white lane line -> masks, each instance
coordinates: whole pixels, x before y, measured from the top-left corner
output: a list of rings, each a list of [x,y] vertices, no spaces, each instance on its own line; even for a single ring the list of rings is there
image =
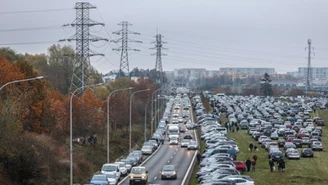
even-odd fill
[[[171,160],[173,157],[174,156],[171,156]]]
[[[157,153],[160,148],[161,148],[162,144],[157,148],[157,150],[153,152],[153,154],[147,157],[139,166],[141,166],[147,162],[153,155]],[[119,185],[123,183],[123,182],[129,178],[129,175],[128,175],[122,179],[118,184]]]
[[[185,185],[189,172],[190,173],[192,166],[192,165],[195,161],[197,153],[197,150],[194,154],[193,158],[184,177],[182,182],[181,185]],[[198,143],[197,138],[197,134],[194,128],[193,132],[194,130],[195,138],[197,139],[195,139]],[[194,121],[193,113],[191,110],[192,118],[191,116],[193,123]]]
[[[177,152],[174,152],[174,156],[176,153]]]
[[[168,160],[168,164],[170,161],[171,160]]]
[[[153,179],[156,180],[158,178],[156,177]]]

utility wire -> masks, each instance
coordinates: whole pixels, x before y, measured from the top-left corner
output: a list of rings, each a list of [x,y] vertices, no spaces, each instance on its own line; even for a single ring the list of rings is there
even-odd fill
[[[13,14],[28,13],[35,13],[50,12],[60,11],[75,10],[72,8],[63,8],[59,9],[52,9],[36,10],[28,10],[18,11],[14,11],[0,12],[1,15],[6,14]]]
[[[60,25],[58,26],[48,26],[38,27],[22,28],[5,29],[0,29],[0,32],[5,32],[20,31],[27,31],[42,30],[47,30],[56,29],[60,29],[63,27]]]
[[[28,45],[43,44],[56,43],[59,41],[39,41],[35,42],[25,42],[11,43],[0,43],[0,45],[6,45],[4,46],[15,45]]]

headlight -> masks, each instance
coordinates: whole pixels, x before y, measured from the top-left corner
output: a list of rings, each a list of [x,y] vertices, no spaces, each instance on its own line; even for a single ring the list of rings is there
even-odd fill
[[[147,178],[144,176],[142,176],[142,179]]]
[[[130,175],[130,178],[133,179],[135,177],[132,175]]]

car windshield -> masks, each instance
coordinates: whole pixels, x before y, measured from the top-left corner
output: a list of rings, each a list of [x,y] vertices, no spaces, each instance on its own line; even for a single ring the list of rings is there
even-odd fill
[[[167,165],[163,167],[163,171],[174,171],[175,169],[176,168],[172,165]]]
[[[106,177],[109,178],[116,178],[116,174],[114,173],[112,174],[107,174]]]
[[[145,173],[145,169],[143,168],[133,168],[131,172],[134,174],[141,174]]]
[[[92,181],[106,181],[106,176],[104,175],[95,175],[94,177],[93,175]]]
[[[188,144],[194,145],[197,145],[197,142],[193,141]]]
[[[112,165],[104,165],[102,169],[104,171],[110,172],[111,171],[116,171],[117,167],[118,166]]]
[[[189,139],[183,139],[182,143],[183,142],[189,142]]]

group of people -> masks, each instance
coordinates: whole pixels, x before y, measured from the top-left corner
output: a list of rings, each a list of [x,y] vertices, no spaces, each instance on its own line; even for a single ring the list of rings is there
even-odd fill
[[[250,143],[249,147],[249,151],[252,152],[253,152],[253,148],[255,153],[256,151],[257,153],[258,149],[256,145],[253,145],[253,143]]]
[[[250,170],[255,171],[256,163],[257,159],[257,155],[253,155],[252,159],[248,158],[245,162],[246,167],[246,171],[249,172]]]
[[[281,159],[277,162],[278,166],[278,171],[284,172],[285,170],[285,161],[282,159]],[[275,171],[275,165],[273,160],[271,158],[269,161],[269,164],[271,172]]]
[[[236,130],[237,133],[239,131],[239,127],[237,123],[233,122],[232,123],[230,122],[226,122],[225,125],[225,129],[226,127],[227,131],[234,132]]]

